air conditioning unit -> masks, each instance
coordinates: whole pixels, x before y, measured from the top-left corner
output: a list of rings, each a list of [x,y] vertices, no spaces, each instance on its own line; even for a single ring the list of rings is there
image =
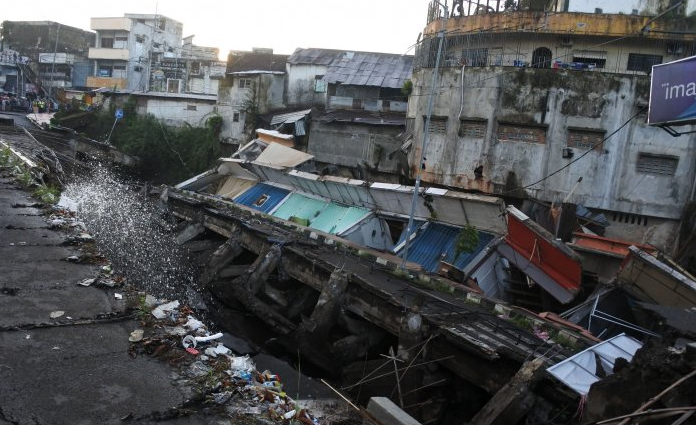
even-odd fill
[[[568,37],[562,37],[560,41],[560,45],[565,47],[569,47],[573,46],[573,40],[571,37],[567,36]]]

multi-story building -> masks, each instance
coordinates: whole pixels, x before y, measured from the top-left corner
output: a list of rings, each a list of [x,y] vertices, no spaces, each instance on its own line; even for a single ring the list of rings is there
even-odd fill
[[[80,87],[84,85],[84,79],[79,70],[82,64],[87,64],[87,54],[90,47],[94,45],[95,33],[50,21],[3,21],[2,26],[2,47],[0,51],[4,52],[2,63],[16,63],[26,69],[20,70],[16,66],[14,71],[8,70],[10,78],[10,85],[23,94],[25,90],[21,87],[16,87],[16,78],[21,75],[26,80],[24,84],[31,84],[34,90],[45,90],[47,94],[57,88],[67,88]]]
[[[674,239],[684,207],[693,200],[696,174],[696,134],[673,137],[661,129],[646,125],[651,66],[695,55],[693,2],[645,1],[610,3],[605,12],[597,2],[594,13],[586,13],[587,1],[475,1],[467,3],[456,0],[452,2],[434,1],[430,5],[422,42],[417,46],[407,124],[415,136],[409,158],[412,176],[420,170],[423,182],[517,198],[534,198],[548,203],[568,201],[605,215],[611,224],[606,235],[650,243],[669,250]]]
[[[182,78],[186,67],[181,58],[183,24],[165,16],[148,14],[125,14],[124,17],[91,18],[91,29],[96,31],[95,47],[89,49],[89,58],[92,63],[92,74],[87,80],[87,87],[104,87],[135,91],[148,91],[152,89],[178,93],[183,91]]]

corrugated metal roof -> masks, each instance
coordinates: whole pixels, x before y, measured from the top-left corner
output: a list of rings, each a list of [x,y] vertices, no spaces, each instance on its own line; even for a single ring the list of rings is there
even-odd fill
[[[406,122],[405,114],[391,113],[373,113],[365,111],[335,110],[326,113],[319,118],[320,121],[325,123],[336,122],[347,122],[371,125],[405,126]]]
[[[246,53],[235,57],[231,60],[227,70],[228,73],[240,73],[256,71],[279,72],[285,72],[285,67],[288,56],[286,55],[282,55],[263,53]]]
[[[311,109],[304,110],[275,115],[272,118],[270,124],[272,126],[274,126],[286,123],[291,123],[303,119],[310,113],[311,113]]]
[[[405,81],[411,78],[414,57],[393,54],[360,52],[345,52],[329,65],[327,71],[322,80],[331,84],[339,82],[346,85],[358,85],[375,86],[389,88],[402,88]]]
[[[333,203],[305,196],[297,193],[293,193],[273,212],[273,216],[283,219],[288,220],[292,217],[309,220],[309,227],[324,232],[332,234],[338,234],[350,228],[371,212],[367,209],[356,207],[348,207]]]
[[[259,183],[238,196],[234,201],[239,204],[246,206],[265,213],[268,213],[274,209],[290,192],[287,190],[266,184],[262,183]]]
[[[341,55],[343,51],[330,49],[308,48],[297,48],[293,54],[286,61],[291,64],[324,65],[324,66],[328,65]]]
[[[230,199],[234,198],[256,184],[255,180],[242,179],[234,176],[229,176],[225,181],[218,189],[216,192],[217,195]]]
[[[415,239],[411,241],[409,246],[408,261],[414,262],[422,265],[424,269],[430,272],[437,272],[441,260],[449,263],[462,270],[493,238],[494,236],[483,232],[479,232],[479,243],[476,248],[472,253],[461,253],[455,259],[455,243],[461,228],[446,225],[438,223],[429,222],[422,231],[421,229]],[[398,254],[403,255],[403,247]]]

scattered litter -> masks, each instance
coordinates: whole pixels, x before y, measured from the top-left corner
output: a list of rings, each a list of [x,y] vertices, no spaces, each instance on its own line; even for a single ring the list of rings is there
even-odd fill
[[[197,362],[193,362],[189,368],[189,372],[192,376],[197,377],[203,376],[208,374],[211,369],[211,368],[206,365],[200,361],[195,361]]]
[[[168,303],[159,306],[152,310],[152,315],[156,318],[161,320],[168,316],[168,312],[178,309],[179,305],[179,300],[175,300]]]
[[[59,346],[56,346],[52,347],[52,350],[60,350],[60,347]]]
[[[193,355],[199,355],[200,353],[199,351],[192,347],[187,347],[186,350],[187,352]]]
[[[54,319],[63,316],[65,313],[65,311],[54,311],[50,313],[50,318]]]
[[[29,340],[30,338],[31,340],[31,337],[28,333],[25,337],[25,339]]]
[[[188,320],[183,326],[193,331],[194,331],[204,326],[202,322],[196,319],[189,315]]]
[[[184,328],[180,326],[172,327],[174,326],[164,326],[164,331],[169,335],[179,336],[183,336],[187,334],[188,331]]]
[[[104,267],[103,265],[101,269],[103,273],[109,275],[113,274],[113,269],[111,265],[105,265]]]
[[[85,279],[77,283],[79,285],[87,287],[93,284],[96,280],[95,278],[87,278],[89,279]]]
[[[119,293],[114,293],[114,295],[115,299],[120,300],[122,300],[123,299],[123,295]]]
[[[60,227],[66,224],[67,223],[66,220],[62,219],[54,219],[48,222],[51,228],[55,228]]]
[[[209,356],[215,358],[219,355],[230,355],[231,351],[230,349],[221,344],[220,344],[215,347],[209,347],[205,349],[204,353]]]
[[[9,246],[15,246],[15,243],[10,243]]]
[[[230,369],[237,371],[241,371],[250,372],[254,370],[255,366],[253,362],[248,355],[244,355],[246,356],[241,356],[232,358],[230,362]]]
[[[21,246],[26,246],[27,243],[23,241],[21,242],[19,242],[18,245]]]
[[[108,278],[104,278],[99,280],[99,285],[102,286],[110,288],[112,288],[116,286],[116,281],[112,279]]]
[[[66,261],[70,262],[74,262],[76,263],[80,261],[80,257],[75,255],[74,255],[66,258]]]
[[[145,298],[145,304],[150,307],[153,307],[160,303],[160,301],[156,298],[153,296],[149,294],[147,294]]]
[[[136,329],[130,333],[129,342],[137,342],[143,340],[144,330],[140,329]]]
[[[296,409],[295,411],[294,409],[287,412],[283,415],[285,419],[289,419],[293,418],[296,414]]]
[[[194,349],[197,345],[197,342],[195,338],[191,335],[186,335],[182,340],[182,344],[184,348],[189,349],[187,348],[194,347]]]
[[[200,342],[206,342],[221,338],[222,338],[223,334],[221,333],[217,333],[212,335],[206,336],[197,336],[195,337],[195,341]]]

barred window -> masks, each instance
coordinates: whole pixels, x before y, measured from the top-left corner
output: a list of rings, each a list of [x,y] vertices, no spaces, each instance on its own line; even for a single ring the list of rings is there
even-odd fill
[[[591,149],[602,150],[603,146],[604,134],[605,134],[604,130],[580,129],[569,128],[568,133],[567,146],[572,147],[589,150]]]
[[[517,124],[504,124],[500,123],[498,129],[498,140],[505,142],[521,142],[545,144],[546,142],[546,129],[541,127],[529,126]]]
[[[677,167],[679,158],[674,156],[650,154],[640,152],[638,158],[636,165],[636,171],[649,174],[668,175],[674,175]]]
[[[460,119],[460,124],[458,133],[459,137],[465,137],[482,139],[485,137],[486,129],[486,121],[482,120]]]
[[[432,133],[445,134],[446,132],[446,120],[445,118],[435,117],[431,117],[429,125],[429,132]]]
[[[661,64],[663,57],[660,55],[652,55],[644,54],[630,53],[628,57],[627,70],[632,71],[642,71],[647,73],[651,72],[653,65]]]

